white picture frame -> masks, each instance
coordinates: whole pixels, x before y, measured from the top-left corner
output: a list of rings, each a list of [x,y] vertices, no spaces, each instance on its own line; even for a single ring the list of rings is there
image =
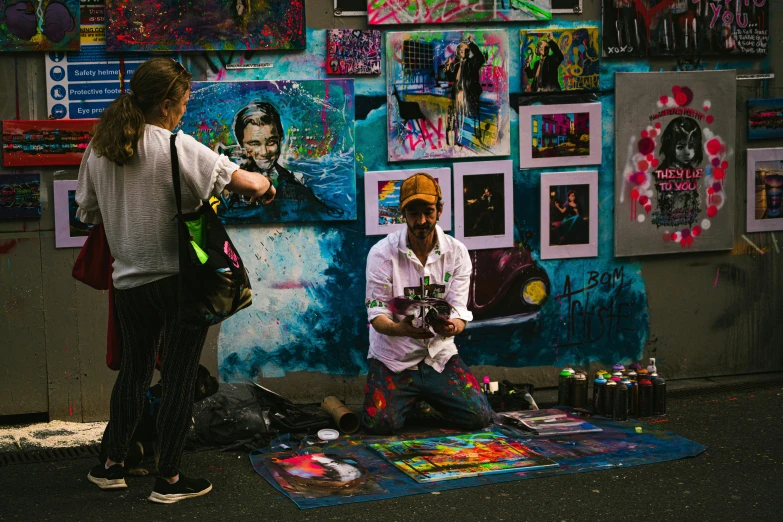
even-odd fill
[[[602,161],[602,110],[600,102],[590,103],[519,106],[519,139],[520,169],[551,167],[600,165]],[[585,155],[578,155],[543,157],[534,157],[537,153],[533,151],[542,143],[552,144],[557,143],[554,147],[547,147],[547,153],[553,153],[557,149],[566,150],[573,147],[575,154],[579,150],[578,146],[568,147],[573,144],[571,136],[577,136],[579,126],[584,127],[585,120],[589,127],[589,153]],[[555,121],[544,121],[547,115],[564,115],[567,123],[561,120]],[[563,134],[562,130],[570,128],[571,134]],[[582,116],[578,121],[568,116]],[[579,144],[579,137],[574,138]],[[548,129],[556,129],[553,133]]]
[[[453,164],[454,188],[455,238],[462,242],[469,250],[476,250],[514,247],[513,208],[513,164],[511,160],[500,160],[457,163]],[[489,188],[490,196],[484,196]]]
[[[69,193],[74,193],[73,198],[75,198],[75,192],[77,188],[77,180],[55,180],[53,183],[53,192],[55,227],[55,248],[81,248],[86,241],[91,225],[84,226],[85,230],[81,230],[77,227],[72,229],[70,220],[72,213],[75,217],[75,206],[71,205],[69,197]],[[77,225],[80,225],[77,219]]]
[[[573,171],[541,174],[541,260],[556,259],[598,257],[598,171]],[[553,213],[557,211],[556,203],[565,209],[572,191],[575,193],[576,215],[572,214],[563,220]],[[588,203],[586,212],[584,204],[585,199]],[[586,197],[584,191],[588,192]]]
[[[404,221],[400,223],[393,223],[381,224],[381,189],[380,184],[384,182],[400,182],[395,184],[396,193],[389,194],[393,201],[399,202],[399,186],[402,181],[415,174],[423,172],[428,174],[437,180],[441,188],[443,203],[443,210],[438,223],[444,231],[452,230],[451,168],[426,168],[399,170],[365,172],[364,178],[365,200],[365,236],[385,235],[407,227]]]
[[[762,232],[783,230],[783,210],[778,210],[778,215],[773,217],[768,216],[769,208],[771,201],[776,201],[779,206],[783,195],[783,187],[779,183],[783,182],[783,148],[762,148],[760,149],[747,149],[747,197],[746,228],[748,232]],[[773,185],[765,183],[761,185],[757,184],[756,180],[759,163],[766,163],[762,166],[764,171],[761,175],[766,181],[766,177],[772,175],[778,176]],[[773,199],[769,189],[780,190]],[[763,214],[758,218],[760,208],[756,208],[763,204]],[[777,173],[769,174],[770,169],[775,169]]]

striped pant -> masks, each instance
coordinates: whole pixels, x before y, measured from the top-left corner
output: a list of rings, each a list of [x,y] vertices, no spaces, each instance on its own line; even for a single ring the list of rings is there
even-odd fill
[[[172,276],[130,289],[115,291],[115,302],[123,344],[120,370],[111,394],[109,422],[104,433],[102,446],[112,461],[123,462],[127,454],[131,437],[143,412],[143,401],[152,379],[158,352],[162,348],[161,366],[162,388],[163,392],[157,422],[157,429],[160,452],[158,470],[163,478],[177,475],[191,419],[195,385],[201,353],[208,328],[182,327],[176,321],[176,311],[178,300],[178,276]]]

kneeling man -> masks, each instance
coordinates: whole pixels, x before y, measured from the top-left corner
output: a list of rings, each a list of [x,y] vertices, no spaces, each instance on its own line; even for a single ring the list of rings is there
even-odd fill
[[[366,294],[370,332],[369,367],[362,418],[365,429],[372,433],[387,434],[399,429],[418,401],[424,400],[446,417],[452,425],[469,430],[484,428],[489,424],[491,416],[488,402],[477,381],[458,355],[453,337],[463,331],[473,314],[466,309],[472,266],[467,248],[453,237],[446,235],[437,223],[443,208],[441,189],[432,177],[424,173],[418,173],[402,182],[400,193],[400,206],[408,228],[390,234],[373,247],[368,255]],[[419,297],[423,286],[425,297],[443,298],[455,308],[445,324],[432,326],[432,330],[413,323],[413,316],[396,316],[385,305],[395,296]]]

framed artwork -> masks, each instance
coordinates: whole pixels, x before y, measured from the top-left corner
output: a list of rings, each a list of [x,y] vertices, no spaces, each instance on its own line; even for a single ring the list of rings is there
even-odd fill
[[[599,89],[599,59],[600,55],[599,32],[597,26],[571,29],[555,28],[536,30],[520,30],[520,49],[522,92],[527,93],[570,91],[593,91]]]
[[[567,172],[549,173],[541,175],[541,259],[553,259],[595,257],[598,255],[598,171]]]
[[[783,138],[783,98],[777,98],[775,99],[758,99],[748,100],[748,139],[753,140]]]
[[[0,51],[16,52],[27,51],[78,51],[80,47],[80,0],[39,0],[35,3],[21,0],[0,0]]]
[[[492,22],[509,22],[547,20],[552,20],[552,0],[394,0],[366,0],[369,25],[429,24]]]
[[[82,248],[93,225],[82,223],[76,216],[78,206],[75,200],[75,194],[77,186],[77,180],[54,180],[54,187],[55,234],[56,242],[56,248]]]
[[[443,200],[443,211],[438,223],[444,231],[451,230],[452,213],[451,208],[451,168],[424,168],[420,169],[366,172],[364,177],[365,191],[365,201],[366,235],[384,235],[406,227],[405,219],[399,208],[400,200],[400,187],[403,181],[416,173],[423,172],[433,177],[440,184]]]
[[[6,120],[2,121],[3,165],[7,167],[20,166],[49,166],[80,165],[82,157],[92,137],[96,119],[83,119],[81,120]]]
[[[375,30],[331,29],[326,32],[327,40],[327,53],[326,66],[327,74],[334,75],[379,75],[381,71],[381,31]]]
[[[769,31],[769,6],[772,0],[603,0],[603,57],[707,56],[712,55],[766,55],[768,51]]]
[[[356,219],[356,197],[354,111],[354,84],[352,79],[330,79],[326,80],[221,82],[193,82],[188,110],[182,121],[182,130],[216,151],[224,154],[244,169],[267,177],[276,185],[277,195],[270,205],[252,203],[241,195],[225,190],[215,203],[218,217],[227,224],[279,223],[348,220]]]
[[[512,160],[490,161],[457,163],[453,165],[454,172],[455,238],[462,242],[470,250],[514,247],[513,232],[513,191]]]
[[[388,160],[393,161],[456,158],[473,158],[483,156],[502,156],[510,154],[510,119],[508,74],[508,34],[502,30],[477,30],[473,31],[407,32],[388,32],[386,49],[388,116]]]
[[[582,0],[552,0],[552,13],[563,14],[573,14],[582,12]]]
[[[348,17],[353,16],[367,16],[367,0],[334,0],[334,16],[344,16]]]
[[[734,203],[729,200],[736,194],[734,167],[736,114],[736,71],[706,71],[702,72],[616,73],[616,114],[623,115],[616,120],[615,215],[615,256],[623,256],[732,249],[734,244]]]
[[[520,169],[530,168],[583,165],[600,165],[602,161],[602,115],[600,103],[541,105],[519,106],[520,122]]]
[[[433,482],[498,473],[523,471],[558,466],[556,462],[532,450],[518,441],[506,437],[498,433],[483,432],[426,439],[397,441],[367,445],[404,473],[420,483]]]
[[[135,0],[106,0],[106,42],[108,51],[242,51],[265,50],[304,50],[306,45],[305,9],[303,0],[203,0],[196,2],[188,2],[186,6],[178,0],[143,1]]]
[[[41,215],[40,194],[40,173],[26,173],[22,174],[0,173],[0,220],[7,219],[39,219]]]
[[[781,208],[783,201],[783,148],[768,148],[764,149],[747,149],[747,232],[755,232],[774,231],[783,230],[783,212]]]
[[[264,465],[278,485],[292,499],[305,498],[314,499],[328,497],[348,497],[369,495],[383,492],[374,477],[353,453],[332,453],[296,454],[264,458]]]

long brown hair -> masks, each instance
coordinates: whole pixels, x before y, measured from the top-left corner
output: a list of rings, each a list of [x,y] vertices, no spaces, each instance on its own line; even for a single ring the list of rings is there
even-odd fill
[[[167,99],[175,103],[179,101],[190,88],[191,74],[178,62],[170,58],[156,57],[143,62],[132,74],[129,91],[119,96],[102,114],[96,126],[92,143],[93,149],[98,156],[104,156],[119,165],[123,165],[135,154],[138,142],[145,128],[146,116],[150,115]]]

